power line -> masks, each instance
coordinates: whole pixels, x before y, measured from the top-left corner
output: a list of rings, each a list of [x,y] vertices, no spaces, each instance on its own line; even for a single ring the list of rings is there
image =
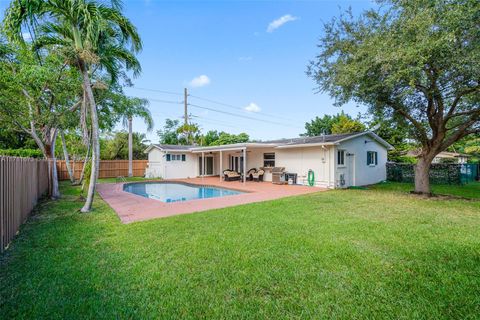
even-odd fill
[[[251,120],[278,125],[296,128],[302,128],[297,126],[293,126],[289,124],[282,123],[268,120],[255,118],[250,116],[237,114],[226,111],[219,110],[208,107],[205,107],[194,104],[189,103],[188,105],[194,107],[219,113]],[[183,104],[183,102],[167,100],[158,99],[150,98],[145,98],[152,101],[179,105]]]
[[[134,89],[145,91],[155,92],[167,94],[181,96],[184,94],[176,92],[175,92],[163,90],[152,89],[148,88],[136,87],[137,86],[129,88]]]
[[[146,97],[148,98],[144,97],[142,98],[144,98],[152,101],[164,103],[175,104],[179,104],[177,105],[183,104],[183,101],[177,101],[167,100],[152,98]],[[141,97],[136,97],[139,98]]]
[[[242,118],[256,121],[278,125],[285,127],[289,127],[300,128],[302,127],[293,126],[288,124],[262,119],[260,119],[244,115],[237,114],[225,111],[223,111],[207,107],[200,106],[195,104],[189,104],[190,106],[202,109],[211,111],[228,115]]]
[[[245,111],[245,109],[244,108],[225,103],[210,99],[201,97],[194,95],[189,95],[193,98],[194,98],[208,102],[227,107],[238,110]],[[264,116],[271,117],[283,120],[287,120],[290,121],[291,119],[272,114],[267,113],[258,111],[260,112],[256,112],[254,113],[260,115]]]
[[[211,99],[198,96],[189,94],[189,97],[212,103],[234,109],[242,111],[245,111],[245,109],[234,105],[223,102],[218,101]],[[173,95],[181,96],[185,95],[182,93],[163,90],[154,89],[137,87],[131,87],[134,89],[142,90],[146,91],[155,92]],[[290,121],[293,119],[280,116],[273,114],[262,112],[255,112],[255,114],[268,117],[277,118],[277,119]]]
[[[199,120],[200,124],[204,123],[209,124],[213,124],[213,125],[222,127],[227,128],[243,129],[243,127],[241,127],[225,123],[220,122],[222,121],[218,121],[218,122],[213,120],[202,118],[201,118],[197,120]]]
[[[205,122],[213,124],[217,124],[221,125],[225,127],[230,127],[239,129],[243,129],[247,128],[252,129],[250,126],[246,126],[242,125],[243,126],[238,126],[235,124],[228,122],[227,122],[220,120],[209,118],[203,116],[191,115],[192,118],[194,118],[198,119],[199,122]]]

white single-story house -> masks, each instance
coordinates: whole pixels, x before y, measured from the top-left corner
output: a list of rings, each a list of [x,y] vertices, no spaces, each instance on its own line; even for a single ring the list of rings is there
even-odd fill
[[[368,131],[359,133],[305,137],[259,142],[242,143],[216,146],[192,146],[153,144],[144,151],[148,154],[148,164],[145,175],[150,178],[159,177],[166,179],[180,179],[207,176],[222,176],[223,170],[230,169],[242,173],[252,168],[261,168],[265,171],[264,181],[272,181],[272,167],[284,167],[286,172],[297,174],[297,184],[307,184],[309,171],[313,171],[315,187],[340,188],[373,184],[386,180],[387,150],[394,148],[373,132]]]

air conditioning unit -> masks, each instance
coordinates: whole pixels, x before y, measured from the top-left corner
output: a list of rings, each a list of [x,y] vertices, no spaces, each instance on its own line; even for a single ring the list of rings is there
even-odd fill
[[[343,173],[339,174],[339,182],[338,182],[340,187],[344,187],[346,183],[345,180],[345,175],[346,174]]]

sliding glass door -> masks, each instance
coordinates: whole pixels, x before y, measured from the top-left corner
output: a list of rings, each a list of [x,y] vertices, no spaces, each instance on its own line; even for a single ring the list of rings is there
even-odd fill
[[[205,175],[210,176],[214,174],[214,160],[213,156],[205,156],[204,161],[205,159]],[[203,171],[203,167],[202,158],[200,155],[199,160],[199,174],[200,176],[204,174]]]
[[[243,156],[230,156],[230,169],[231,169],[238,172],[243,173],[243,163],[244,159]]]

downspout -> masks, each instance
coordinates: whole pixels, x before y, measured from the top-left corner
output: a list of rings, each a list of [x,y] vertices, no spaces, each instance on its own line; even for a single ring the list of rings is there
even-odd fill
[[[356,185],[356,157],[354,153],[352,156],[353,159],[352,160],[353,171],[352,169],[353,173],[353,177],[352,177],[353,182],[353,186],[357,186]]]
[[[164,177],[162,178],[167,179],[167,162],[166,157],[167,153],[165,150],[164,153]]]
[[[324,149],[324,159],[325,159],[327,164],[328,178],[328,187],[330,187],[331,183],[331,179],[330,156],[330,152],[329,148],[326,148],[323,144],[322,146],[323,151]],[[328,158],[326,156],[325,156],[328,150]],[[327,158],[328,160],[327,162]]]

